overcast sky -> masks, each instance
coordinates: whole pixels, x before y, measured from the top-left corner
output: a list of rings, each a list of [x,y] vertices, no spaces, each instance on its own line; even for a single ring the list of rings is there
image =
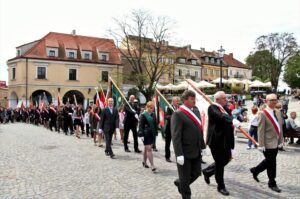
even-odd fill
[[[107,37],[107,31],[111,26],[113,17],[120,17],[134,9],[144,9],[148,10],[155,15],[161,15],[170,17],[177,22],[173,29],[175,33],[173,40],[177,41],[181,44],[191,44],[192,48],[199,49],[203,46],[207,51],[218,50],[222,44],[227,53],[233,53],[236,58],[243,62],[251,50],[253,50],[256,38],[264,34],[268,34],[274,32],[285,32],[294,33],[299,45],[300,41],[300,0],[294,0],[187,0],[183,1],[169,0],[88,0],[81,1],[73,0],[53,0],[49,1],[37,0],[0,0],[0,80],[8,80],[6,60],[15,57],[16,53],[15,47],[41,38],[49,32],[71,33],[72,29],[76,29],[77,34],[98,37]]]

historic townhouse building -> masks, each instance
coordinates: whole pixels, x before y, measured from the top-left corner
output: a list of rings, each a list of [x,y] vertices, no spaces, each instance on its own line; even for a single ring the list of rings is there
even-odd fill
[[[229,53],[228,55],[224,55],[224,58],[225,62],[228,66],[228,77],[230,78],[245,79],[249,79],[249,81],[252,77],[252,71],[251,67],[248,66],[237,60],[233,57],[233,53]]]
[[[8,105],[8,89],[5,81],[0,81],[0,107],[7,107]]]
[[[50,32],[45,36],[38,40],[16,47],[17,51],[17,56],[7,61],[9,74],[8,91],[9,105],[14,108],[21,99],[28,105],[31,99],[35,103],[41,98],[45,98],[50,102],[57,103],[57,96],[59,95],[63,102],[70,101],[70,103],[74,103],[74,95],[76,96],[77,102],[85,106],[94,101],[96,92],[95,87],[101,83],[103,88],[106,89],[109,74],[119,85],[122,85],[122,72],[123,68],[119,51],[115,45],[113,40],[109,39],[100,38],[76,35],[74,30],[72,34],[66,34]]]

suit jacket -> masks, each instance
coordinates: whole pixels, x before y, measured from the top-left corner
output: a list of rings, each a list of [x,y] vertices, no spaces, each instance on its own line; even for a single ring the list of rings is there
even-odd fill
[[[273,149],[277,148],[279,144],[283,142],[283,137],[282,120],[279,119],[278,124],[279,122],[280,131],[280,135],[279,139],[276,131],[271,121],[265,114],[263,111],[261,111],[258,116],[258,137],[259,145],[268,149]],[[279,111],[277,110],[275,110],[276,116],[277,118],[281,118],[281,115]]]
[[[137,103],[130,103],[131,107],[135,110],[135,112],[130,109],[130,107],[126,104],[124,108],[125,110],[124,126],[125,125],[129,125],[134,124],[132,125],[137,125],[138,120],[135,118],[135,114],[139,115],[140,111],[140,109]]]
[[[165,123],[166,127],[164,129],[165,131],[163,132],[164,134],[169,133],[171,133],[171,118],[174,111],[170,108],[171,107],[166,106],[165,115]]]
[[[174,150],[176,156],[182,156],[182,154],[185,158],[192,159],[199,157],[201,154],[201,150],[205,148],[205,146],[203,136],[203,132],[194,121],[181,111],[179,110],[178,110],[173,113],[171,120],[171,132]],[[199,112],[194,112],[201,121],[200,117]]]
[[[116,108],[112,108],[112,113],[111,113],[109,108],[107,107],[105,107],[102,112],[101,114],[100,129],[101,129],[105,132],[113,133],[115,130],[115,129],[119,127],[119,116],[118,112]]]
[[[211,148],[230,149],[234,149],[234,130],[232,121],[233,119],[231,115],[221,112],[218,106],[213,104],[209,106],[208,111],[208,126],[207,143],[210,147]],[[228,112],[226,113],[231,113],[226,109],[228,108],[223,108]]]

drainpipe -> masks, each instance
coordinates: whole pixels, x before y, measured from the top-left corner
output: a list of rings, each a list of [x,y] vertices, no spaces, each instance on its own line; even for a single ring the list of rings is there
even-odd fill
[[[26,107],[28,107],[28,100],[27,102],[28,96],[28,58],[26,58],[26,88],[25,95]]]

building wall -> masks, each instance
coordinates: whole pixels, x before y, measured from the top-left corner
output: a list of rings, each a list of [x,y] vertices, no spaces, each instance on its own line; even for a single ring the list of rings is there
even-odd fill
[[[118,85],[122,87],[122,73],[123,67],[116,65],[91,64],[87,63],[76,63],[68,62],[48,61],[28,59],[28,85],[27,104],[29,104],[29,99],[33,92],[37,90],[44,90],[50,93],[54,102],[57,98],[59,89],[61,100],[67,91],[74,90],[78,91],[83,94],[85,99],[93,100],[96,93],[95,88],[100,82],[104,90],[107,86],[107,82],[101,81],[102,71],[108,71],[109,76],[111,76]],[[16,79],[12,80],[9,78],[8,97],[11,102],[15,100],[12,93],[16,93],[18,100],[23,100],[26,102],[26,59],[21,59],[15,62],[8,63],[9,75],[11,78],[12,67],[16,67]],[[46,79],[37,79],[36,72],[38,66],[46,67]],[[77,80],[69,80],[69,68],[73,68],[77,69]]]
[[[8,103],[7,99],[8,101],[8,89],[6,88],[0,88],[0,107],[3,106],[1,107],[6,107],[7,105],[7,101]]]
[[[251,69],[247,69],[234,67],[228,67],[229,77],[232,78],[248,79],[251,79],[252,77],[252,71]]]
[[[202,71],[202,76],[203,80],[210,81],[214,80],[215,79],[220,77],[220,68],[219,66],[215,66],[211,65],[203,64]],[[223,78],[227,78],[228,74],[228,68],[225,66],[223,66],[222,69],[223,73],[222,74]]]

